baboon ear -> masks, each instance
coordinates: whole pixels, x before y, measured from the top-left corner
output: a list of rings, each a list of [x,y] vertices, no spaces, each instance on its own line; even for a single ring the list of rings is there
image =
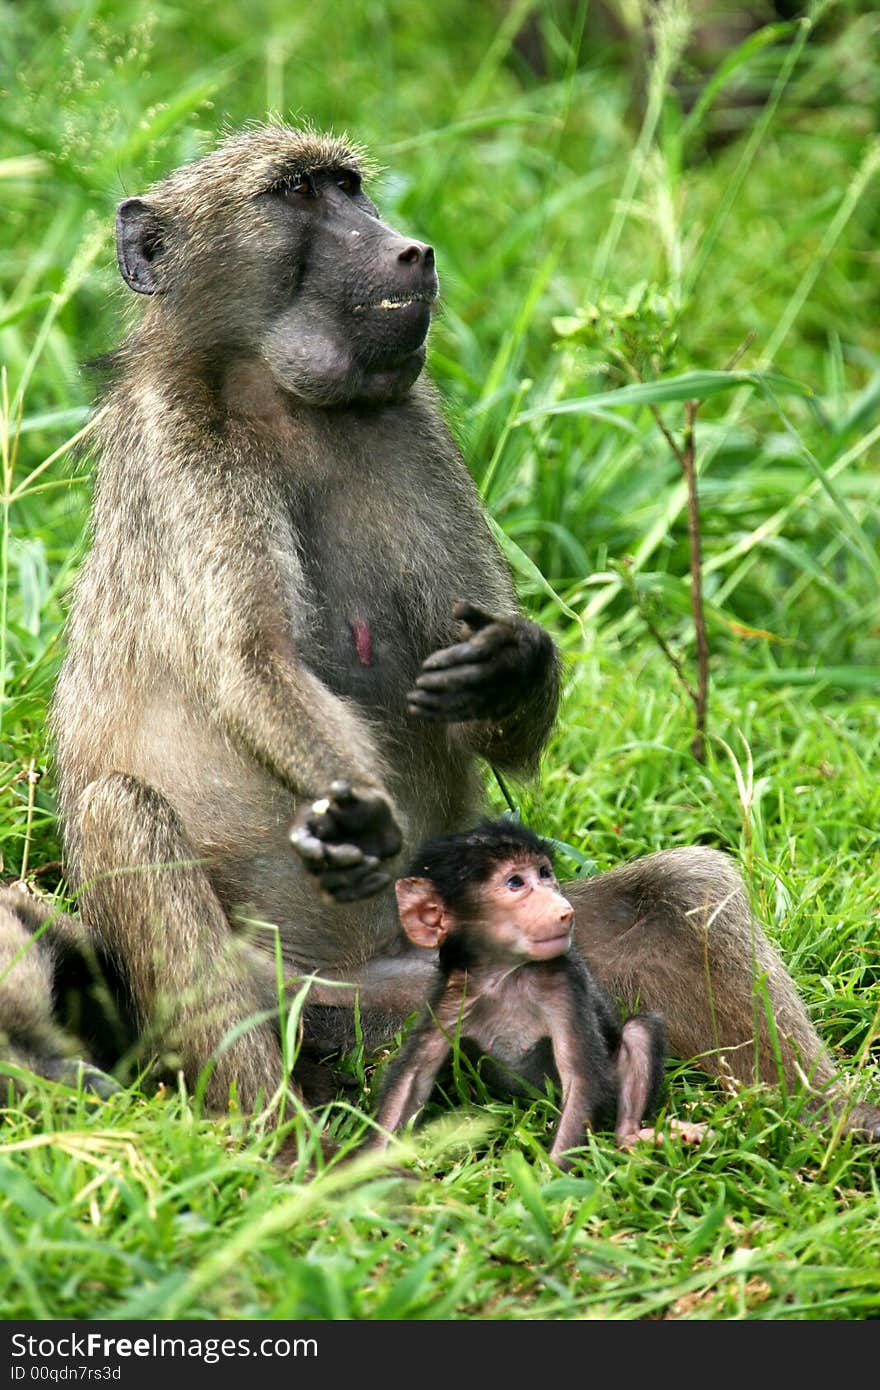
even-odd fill
[[[162,224],[156,210],[148,203],[138,198],[128,198],[118,205],[116,215],[116,244],[118,265],[123,278],[133,291],[144,294],[154,294],[161,289],[155,263],[164,249]]]
[[[451,924],[441,899],[428,879],[411,877],[396,880],[395,890],[401,924],[411,943],[424,948],[437,948],[448,935]]]

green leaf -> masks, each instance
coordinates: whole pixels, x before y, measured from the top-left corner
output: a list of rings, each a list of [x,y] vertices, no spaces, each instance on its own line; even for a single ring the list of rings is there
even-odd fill
[[[114,174],[119,166],[134,161],[162,135],[179,124],[182,118],[197,110],[214,95],[222,81],[222,75],[219,71],[216,76],[202,80],[186,88],[175,97],[160,106],[151,119],[138,126],[129,138],[112,151],[112,167]],[[107,159],[101,167],[109,171],[111,160]]]
[[[712,1244],[725,1219],[727,1208],[727,1198],[725,1185],[719,1181],[716,1185],[716,1196],[715,1200],[684,1242],[691,1259]]]
[[[54,297],[53,291],[46,291],[35,294],[22,304],[0,316],[0,329],[4,329],[28,316],[52,301]]]
[[[19,430],[20,434],[41,430],[50,430],[81,426],[88,418],[92,409],[86,405],[64,409],[44,412],[23,418]]]
[[[521,1153],[511,1152],[504,1155],[504,1167],[526,1211],[532,1219],[534,1231],[540,1245],[548,1256],[553,1253],[553,1239],[551,1225],[543,1195],[532,1170]]]
[[[880,691],[880,667],[861,665],[828,665],[799,669],[770,669],[743,674],[743,679],[776,686],[816,686],[829,685],[847,689]]]
[[[40,536],[25,538],[11,538],[10,553],[18,572],[23,624],[26,631],[33,636],[39,635],[42,609],[48,593],[50,582],[49,572],[44,541]]]
[[[598,871],[598,861],[590,858],[576,847],[564,841],[548,836],[542,836],[544,840],[551,845],[561,854],[574,862],[577,866],[575,876],[579,878],[590,877]]]
[[[514,570],[529,580],[556,602],[565,614],[583,631],[582,621],[577,613],[569,607],[557,592],[548,582],[538,567],[530,558],[502,529],[492,517],[487,516],[487,522],[492,533],[502,552],[509,561]]]
[[[814,391],[794,379],[775,373],[735,371],[693,371],[655,381],[636,383],[613,390],[543,405],[521,413],[515,423],[520,424],[549,415],[590,414],[613,407],[633,405],[658,405],[672,401],[701,400],[744,386],[767,386],[775,391],[811,397]]]

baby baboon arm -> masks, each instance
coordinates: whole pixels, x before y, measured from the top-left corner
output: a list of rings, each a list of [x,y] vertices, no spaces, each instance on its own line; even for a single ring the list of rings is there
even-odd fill
[[[562,1088],[562,1108],[550,1155],[561,1169],[569,1168],[571,1162],[563,1157],[566,1152],[583,1144],[586,1130],[592,1123],[594,1107],[593,1086],[581,1043],[583,1026],[570,1003],[563,1007],[557,1006],[552,1015],[551,1038],[554,1060]]]
[[[372,1145],[382,1149],[387,1146],[389,1135],[405,1126],[420,1110],[430,1095],[437,1073],[450,1051],[450,1042],[438,1025],[432,1014],[428,1013],[418,1021],[403,1050],[390,1065],[376,1121],[384,1132],[377,1133]]]
[[[590,1090],[584,1078],[571,1079],[568,1087],[563,1082],[563,1106],[553,1143],[549,1154],[561,1169],[570,1167],[570,1160],[561,1157],[570,1150],[582,1145],[592,1117],[592,1108]]]

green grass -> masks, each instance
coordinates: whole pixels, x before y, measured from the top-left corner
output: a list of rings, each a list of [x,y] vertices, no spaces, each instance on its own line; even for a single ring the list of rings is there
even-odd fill
[[[445,307],[432,332],[431,369],[490,510],[508,540],[525,605],[552,628],[567,656],[567,691],[558,730],[537,782],[517,795],[538,829],[574,844],[602,867],[665,845],[702,842],[732,851],[824,1037],[854,1081],[880,1091],[871,1053],[878,1031],[880,560],[880,336],[878,330],[880,19],[871,4],[828,4],[731,49],[689,39],[673,6],[646,78],[639,33],[614,43],[600,24],[569,3],[412,6],[361,0],[344,8],[267,3],[254,8],[53,3],[0,6],[0,356],[5,372],[0,489],[0,851],[6,876],[34,870],[49,889],[59,883],[46,710],[61,652],[65,604],[85,546],[91,463],[69,449],[86,420],[93,387],[79,366],[117,341],[129,310],[112,261],[112,205],[200,149],[220,129],[275,110],[358,132],[387,166],[376,195],[388,219],[436,245]],[[123,1094],[103,1105],[38,1082],[25,1099],[8,1094],[0,1138],[0,1315],[5,1317],[370,1318],[868,1318],[880,1309],[880,1207],[870,1152],[802,1126],[798,1097],[755,1086],[730,1095],[684,1066],[670,1068],[669,1110],[712,1123],[702,1147],[619,1153],[607,1136],[590,1137],[575,1173],[561,1178],[545,1156],[556,1113],[552,1099],[517,1105],[437,1098],[415,1143],[410,1182],[372,1161],[324,1161],[317,1139],[322,1119],[345,1157],[365,1126],[351,1102],[289,1121],[300,1159],[287,1171],[268,1161],[274,1140],[201,1115],[185,1096]],[[634,322],[625,308],[643,282],[656,311],[634,321],[644,378],[723,370],[744,345],[737,371],[780,373],[798,386],[767,391],[749,381],[705,401],[697,427],[712,685],[706,766],[690,758],[691,706],[634,605],[633,584],[678,657],[692,663],[686,516],[678,464],[644,403],[551,409],[626,384],[615,351]],[[599,303],[603,333],[564,338],[553,325]],[[537,41],[544,71],[536,74],[513,39],[523,21]],[[684,407],[665,386],[664,423],[679,431]]]

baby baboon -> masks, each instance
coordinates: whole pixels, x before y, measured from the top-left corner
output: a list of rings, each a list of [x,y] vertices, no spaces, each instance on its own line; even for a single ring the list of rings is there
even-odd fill
[[[281,1081],[279,1036],[264,1016],[276,1006],[275,931],[287,972],[357,982],[368,1039],[378,1039],[424,1000],[434,974],[430,956],[406,943],[387,882],[423,839],[473,823],[481,803],[478,758],[515,772],[534,768],[556,713],[560,669],[551,638],[517,611],[511,579],[488,530],[471,478],[420,375],[437,279],[432,248],[385,226],[362,188],[364,153],[349,141],[270,124],[237,135],[117,210],[118,258],[124,281],[147,301],[144,317],[114,356],[115,378],[100,415],[91,550],[79,577],[53,710],[60,809],[67,865],[91,938],[125,978],[135,1016],[176,1051],[189,1082],[215,1056],[209,1100],[224,1105],[233,1079],[246,1107]],[[750,915],[739,878],[721,854],[695,849],[658,855],[578,886],[576,938],[612,992],[665,1013],[672,1050],[717,1067],[720,1047],[737,1076],[753,1076],[755,1018],[761,1075],[775,1074],[762,1009],[753,1007],[753,974],[765,977],[789,1079],[802,1067],[824,1088],[833,1073],[787,975]],[[350,997],[318,985],[306,1023],[306,1045],[323,1052],[350,1037]]]
[[[372,1147],[384,1147],[390,1134],[413,1118],[429,1096],[436,1075],[456,1044],[483,1060],[483,1072],[509,1092],[542,1085],[548,1075],[562,1086],[562,1111],[550,1154],[562,1168],[570,1165],[565,1153],[583,1143],[586,1130],[596,1122],[610,1124],[623,1147],[656,1135],[642,1121],[655,1110],[663,1080],[664,1030],[659,1015],[639,1013],[621,1023],[619,1012],[572,946],[574,910],[556,882],[547,845],[518,822],[484,821],[474,830],[435,838],[419,850],[406,876],[395,884],[402,928],[416,947],[439,949],[437,981],[402,1050],[386,1070]],[[699,1126],[682,1127],[686,1138],[699,1138]]]

